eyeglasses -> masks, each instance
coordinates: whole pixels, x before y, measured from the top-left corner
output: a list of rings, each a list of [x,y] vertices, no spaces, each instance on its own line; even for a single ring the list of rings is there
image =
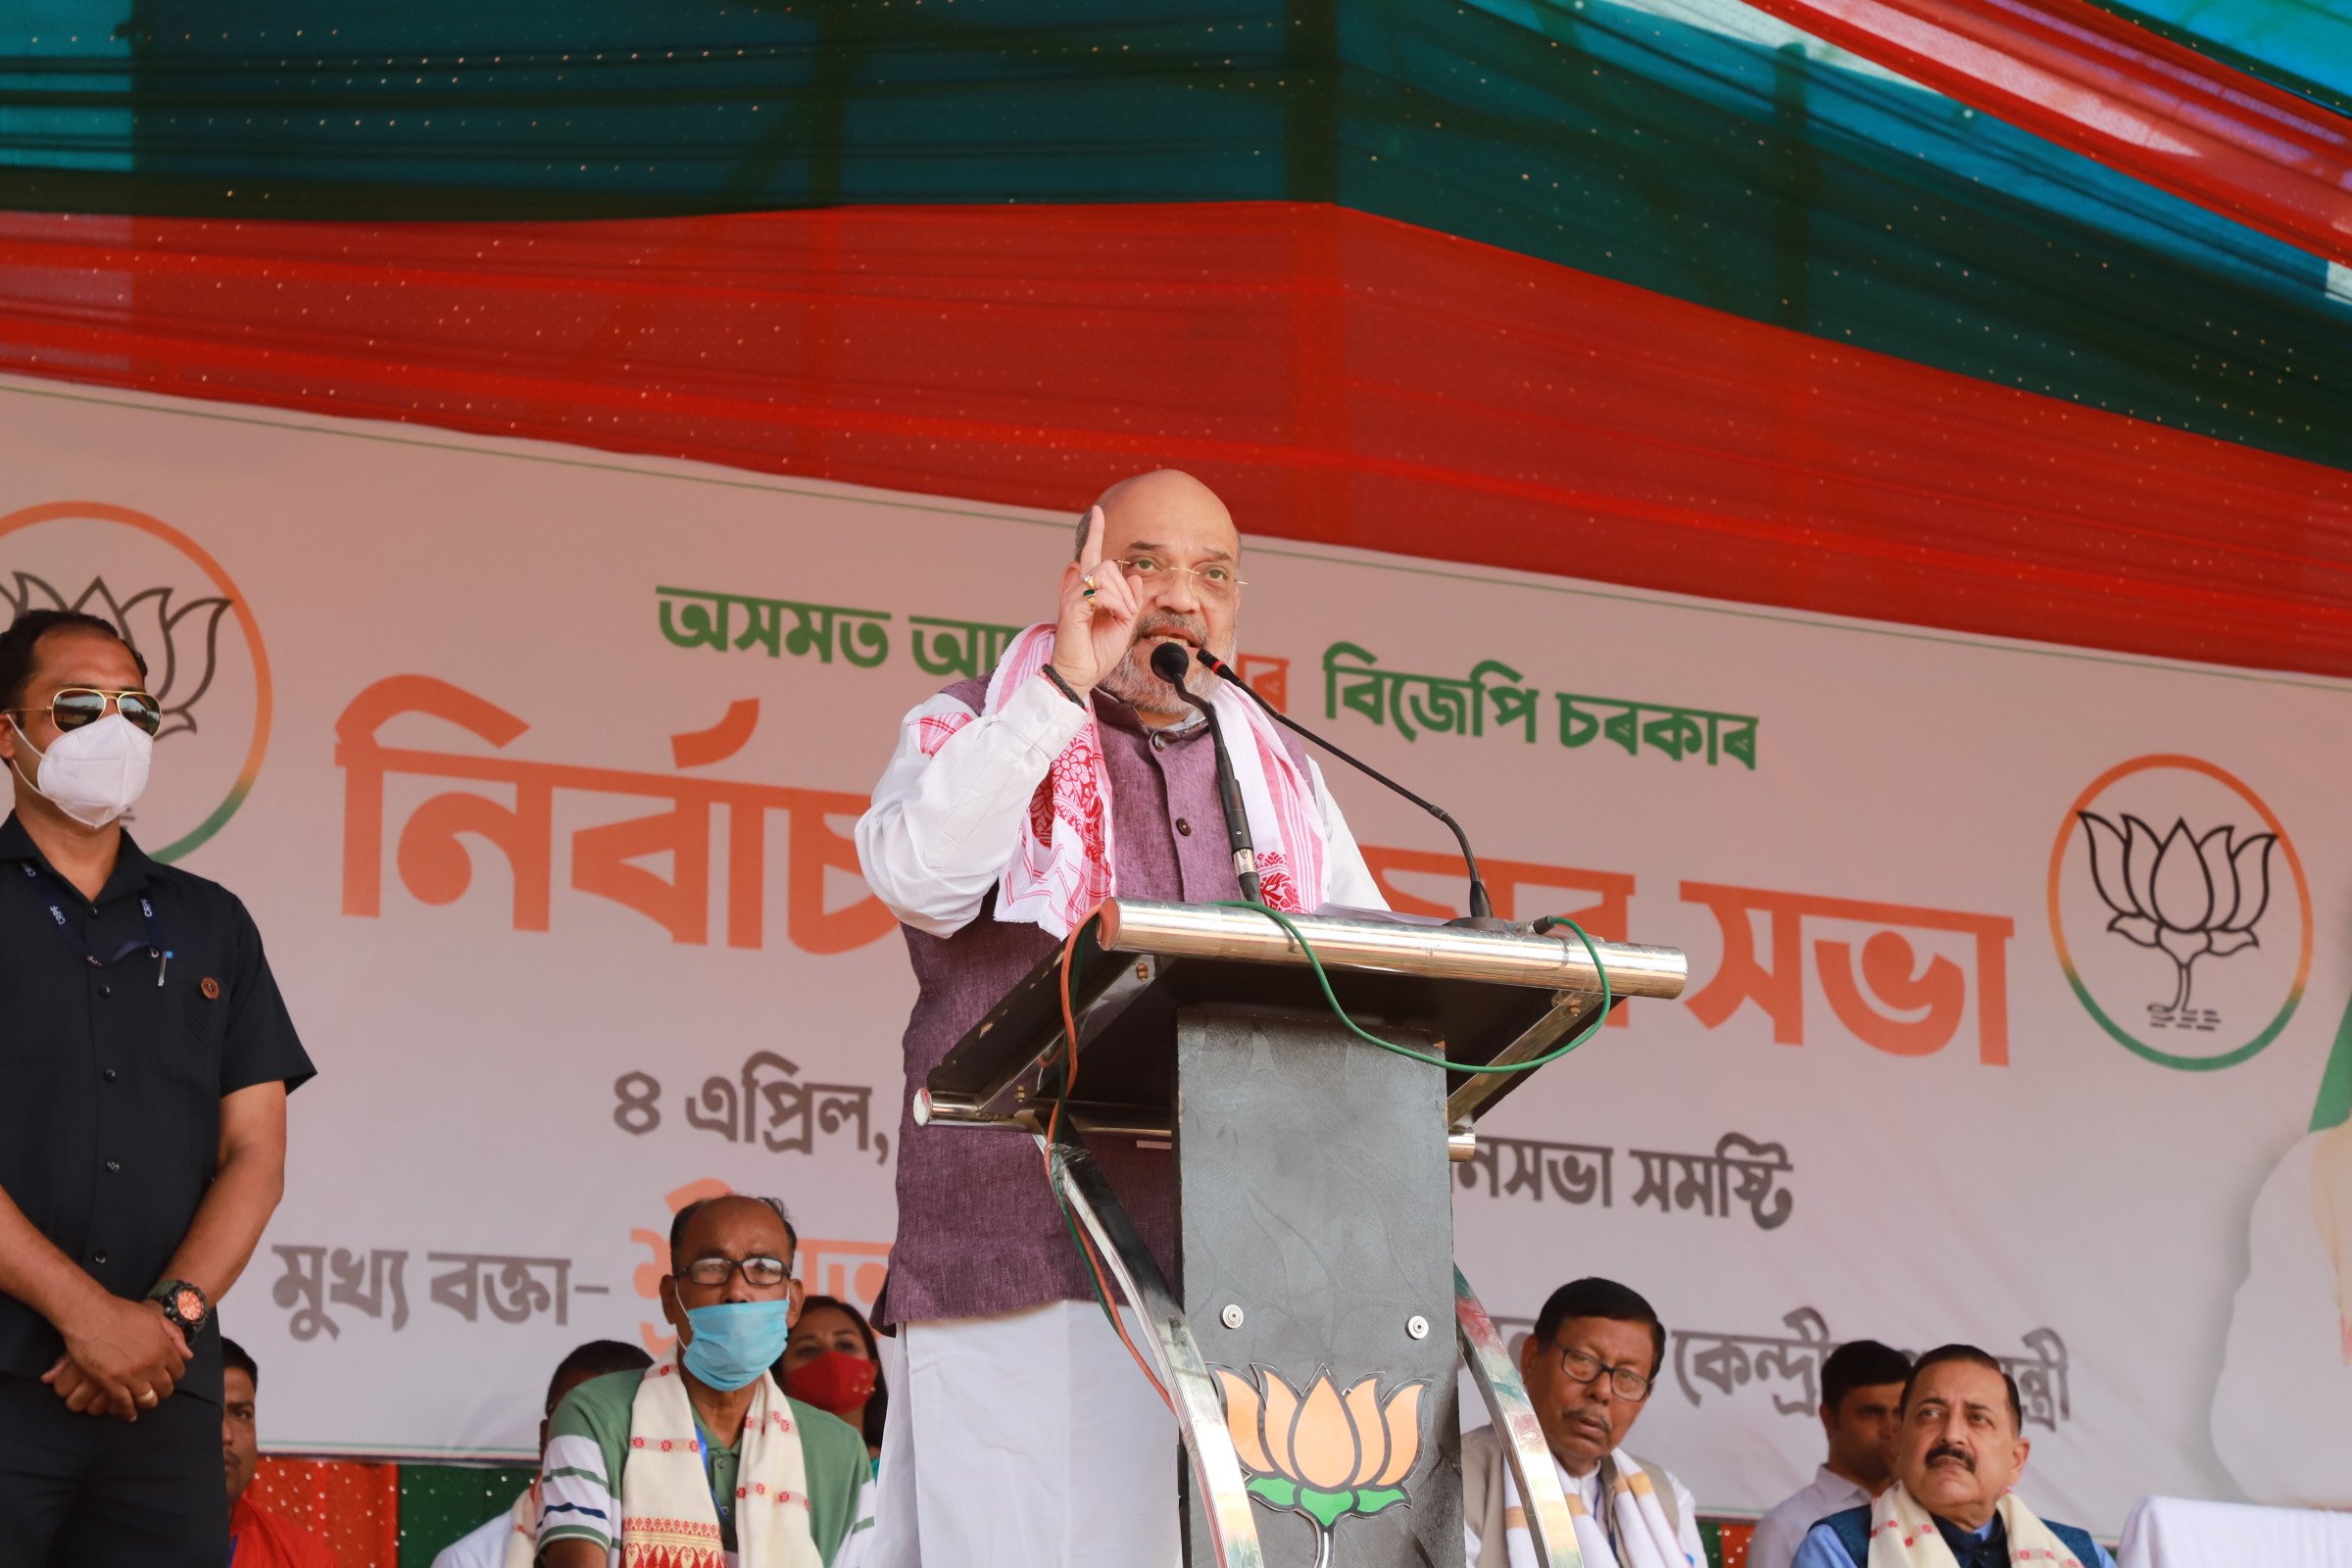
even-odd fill
[[[1149,555],[1116,559],[1115,564],[1131,574],[1143,578],[1147,588],[1164,588],[1180,577],[1190,578],[1195,591],[1206,599],[1227,600],[1247,584],[1237,577],[1232,566],[1216,563],[1200,568],[1182,566]]]
[[[114,691],[76,687],[60,688],[45,707],[11,710],[17,713],[47,712],[59,731],[72,731],[104,717],[110,702],[122,717],[152,736],[160,729],[162,718],[159,699],[144,690],[132,689]]]
[[[790,1267],[783,1259],[770,1255],[752,1255],[739,1261],[718,1255],[709,1255],[694,1260],[682,1271],[685,1277],[697,1285],[715,1288],[725,1286],[739,1270],[748,1285],[758,1288],[770,1288],[782,1283],[789,1277]]]
[[[1644,1400],[1652,1386],[1649,1378],[1627,1367],[1609,1365],[1582,1350],[1558,1347],[1565,1375],[1574,1384],[1586,1386],[1604,1373],[1608,1376],[1610,1389],[1615,1396],[1629,1403],[1637,1403]]]

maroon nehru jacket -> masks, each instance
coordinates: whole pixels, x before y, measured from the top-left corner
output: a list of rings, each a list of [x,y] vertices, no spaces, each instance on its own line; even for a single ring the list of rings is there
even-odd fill
[[[892,1324],[997,1314],[1064,1299],[1092,1299],[1093,1291],[1049,1189],[1041,1152],[1027,1136],[987,1129],[913,1124],[911,1096],[954,1044],[1059,942],[1036,924],[996,920],[993,894],[970,923],[945,939],[903,926],[920,991],[904,1040],[906,1084],[896,1171],[899,1226],[881,1316]],[[1112,796],[1115,885],[1120,896],[1200,904],[1241,897],[1218,798],[1213,747],[1204,722],[1176,731],[1146,729],[1129,707],[1099,688],[1092,694]],[[1087,1143],[1165,1272],[1172,1272],[1174,1228],[1171,1153],[1122,1138],[1093,1135]],[[988,681],[978,677],[948,688],[945,695],[983,712]],[[1294,737],[1281,738],[1304,772],[1307,760]]]

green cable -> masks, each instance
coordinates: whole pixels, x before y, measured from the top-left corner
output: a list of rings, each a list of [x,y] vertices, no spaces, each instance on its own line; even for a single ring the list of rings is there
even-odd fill
[[[1075,1221],[1057,1189],[1052,1195],[1074,1250],[1080,1258],[1082,1272],[1086,1275],[1092,1296],[1102,1311],[1106,1321],[1111,1319],[1113,1310],[1105,1296],[1089,1259],[1089,1253],[1078,1233]]]
[[[1086,1275],[1091,1293],[1108,1325],[1116,1336],[1125,1341],[1113,1307],[1104,1293],[1103,1284],[1091,1260],[1090,1251],[1080,1238],[1076,1222],[1057,1188],[1051,1192],[1074,1250],[1080,1257],[1082,1272]],[[1158,1378],[1138,1356],[1138,1363],[1154,1386],[1158,1386]],[[1160,1395],[1165,1400],[1167,1396],[1163,1387]]]
[[[1337,999],[1324,968],[1309,943],[1289,915],[1265,906],[1243,901],[1217,901],[1215,906],[1256,912],[1274,920],[1297,943],[1307,959],[1332,1011],[1348,1031],[1370,1044],[1413,1060],[1467,1074],[1499,1074],[1531,1071],[1562,1057],[1586,1043],[1605,1020],[1614,1000],[1610,980],[1591,938],[1578,923],[1564,916],[1546,916],[1550,923],[1569,926],[1582,942],[1601,982],[1601,1004],[1591,1024],[1566,1043],[1528,1061],[1502,1064],[1477,1064],[1452,1061],[1379,1038],[1357,1025]]]

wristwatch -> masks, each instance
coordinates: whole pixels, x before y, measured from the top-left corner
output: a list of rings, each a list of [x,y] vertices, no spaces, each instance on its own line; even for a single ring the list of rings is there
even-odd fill
[[[162,1282],[150,1291],[147,1298],[161,1304],[165,1318],[179,1328],[191,1341],[208,1321],[212,1309],[209,1299],[200,1288],[186,1281],[173,1279]]]

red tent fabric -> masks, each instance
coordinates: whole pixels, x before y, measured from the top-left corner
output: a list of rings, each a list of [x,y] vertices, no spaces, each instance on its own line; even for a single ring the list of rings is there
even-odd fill
[[[1246,530],[1763,604],[2181,658],[2352,675],[2352,474],[1833,344],[1511,253],[1330,206],[1264,203],[1021,209],[903,207],[581,223],[288,223],[26,216],[0,217],[0,369],[187,395],[553,440],[895,488],[1075,510],[1113,475],[1162,463],[1193,468],[1229,497]]]

